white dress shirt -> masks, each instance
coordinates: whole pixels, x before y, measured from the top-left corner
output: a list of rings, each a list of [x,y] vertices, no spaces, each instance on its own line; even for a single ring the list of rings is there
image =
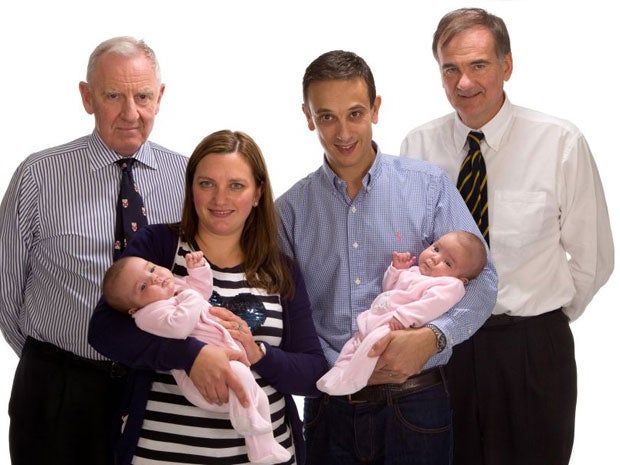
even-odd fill
[[[563,311],[573,320],[580,316],[596,292],[608,279],[613,269],[614,249],[608,213],[602,185],[593,157],[582,133],[570,122],[514,105],[506,98],[503,107],[493,119],[481,128],[468,128],[461,122],[455,112],[411,130],[401,144],[401,155],[431,161],[441,166],[456,184],[461,163],[467,152],[467,134],[472,129],[484,132],[481,148],[487,168],[491,254],[498,273],[498,298],[493,313],[520,316],[532,316],[563,307]]]

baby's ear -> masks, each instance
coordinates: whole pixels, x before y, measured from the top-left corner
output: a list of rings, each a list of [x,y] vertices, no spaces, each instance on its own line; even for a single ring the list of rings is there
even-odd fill
[[[127,313],[130,315],[132,315],[136,313],[138,309],[139,308],[130,308]]]
[[[469,281],[469,279],[465,277],[464,278],[460,278],[465,286],[466,285],[467,285]]]

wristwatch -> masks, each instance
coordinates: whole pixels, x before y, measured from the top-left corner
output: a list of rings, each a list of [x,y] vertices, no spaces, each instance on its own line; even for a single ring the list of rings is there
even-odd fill
[[[436,342],[437,352],[438,353],[442,352],[445,348],[447,343],[446,342],[446,338],[443,332],[436,327],[436,326],[432,324],[428,324],[424,326],[432,330],[436,338]]]

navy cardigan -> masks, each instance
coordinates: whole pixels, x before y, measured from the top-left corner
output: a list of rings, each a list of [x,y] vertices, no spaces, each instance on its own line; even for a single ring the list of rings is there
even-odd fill
[[[189,374],[194,360],[205,343],[192,337],[182,340],[158,337],[140,330],[131,317],[110,308],[102,297],[90,320],[88,342],[100,353],[133,369],[129,378],[123,415],[128,415],[128,419],[118,443],[117,458],[119,464],[129,464],[136,446],[142,423],[148,395],[155,370],[183,369]],[[291,300],[282,300],[283,314],[283,339],[280,347],[266,346],[266,356],[250,367],[285,396],[286,411],[292,430],[298,465],[305,462],[305,450],[302,432],[302,425],[292,395],[307,396],[320,396],[315,384],[328,368],[312,319],[310,303],[302,276],[297,266],[288,259],[295,284],[295,294]],[[133,237],[125,252],[124,256],[139,256],[159,265],[172,269],[179,239],[178,231],[171,225],[158,224],[144,227]]]

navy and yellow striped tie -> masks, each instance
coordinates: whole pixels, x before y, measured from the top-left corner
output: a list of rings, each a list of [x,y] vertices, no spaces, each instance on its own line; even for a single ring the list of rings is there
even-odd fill
[[[480,132],[471,131],[468,135],[469,150],[461,166],[457,183],[457,186],[481,232],[487,243],[490,245],[488,214],[487,185],[487,178],[485,162],[480,149],[480,144],[485,135]]]

